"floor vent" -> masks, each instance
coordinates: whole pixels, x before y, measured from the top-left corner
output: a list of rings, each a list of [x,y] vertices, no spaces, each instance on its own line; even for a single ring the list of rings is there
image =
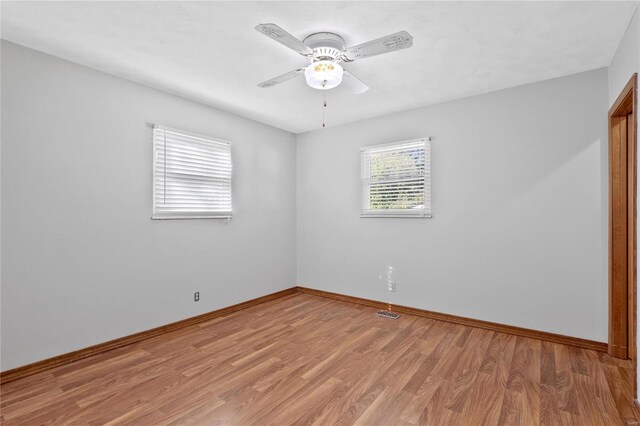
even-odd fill
[[[399,314],[389,311],[381,310],[376,313],[377,316],[393,319],[397,319],[401,316]]]

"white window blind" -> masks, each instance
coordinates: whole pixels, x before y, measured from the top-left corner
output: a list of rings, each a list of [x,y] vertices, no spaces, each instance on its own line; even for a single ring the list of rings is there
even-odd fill
[[[216,218],[229,218],[232,214],[232,162],[230,142],[215,139],[155,125],[153,132],[153,219]]]
[[[419,139],[361,148],[362,190],[362,217],[431,217],[431,196],[430,179],[431,175],[430,146],[428,138]]]

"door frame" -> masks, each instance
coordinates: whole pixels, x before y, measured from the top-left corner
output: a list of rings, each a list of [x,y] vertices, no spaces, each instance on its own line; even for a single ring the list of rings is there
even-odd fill
[[[608,354],[614,357],[633,360],[634,372],[634,396],[636,387],[636,301],[636,213],[637,175],[637,119],[638,113],[637,72],[631,78],[609,111],[608,117],[609,139],[609,323]]]

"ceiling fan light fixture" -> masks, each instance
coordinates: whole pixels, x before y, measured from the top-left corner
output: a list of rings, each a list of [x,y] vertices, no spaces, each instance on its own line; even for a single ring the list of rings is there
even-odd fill
[[[343,68],[338,64],[332,61],[322,60],[323,61],[318,61],[311,64],[305,69],[305,78],[308,85],[313,88],[323,90],[331,89],[337,87],[342,82],[343,72]]]

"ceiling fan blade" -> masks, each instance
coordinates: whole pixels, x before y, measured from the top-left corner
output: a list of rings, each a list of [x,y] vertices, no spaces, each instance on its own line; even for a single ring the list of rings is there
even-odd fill
[[[258,84],[258,87],[264,88],[268,88],[286,81],[291,79],[295,77],[300,73],[304,72],[305,68],[299,68],[301,69],[294,70],[271,79]]]
[[[260,24],[255,27],[257,31],[293,50],[302,55],[309,55],[313,54],[313,50],[309,47],[277,25],[270,23],[266,24]]]
[[[369,90],[369,86],[368,86],[359,79],[349,72],[344,69],[343,76],[343,84],[350,89],[353,93],[358,94],[364,93]]]
[[[345,53],[343,55],[345,61],[349,62],[386,53],[411,47],[413,43],[413,38],[407,31],[401,31],[396,33],[354,46],[346,49]]]

